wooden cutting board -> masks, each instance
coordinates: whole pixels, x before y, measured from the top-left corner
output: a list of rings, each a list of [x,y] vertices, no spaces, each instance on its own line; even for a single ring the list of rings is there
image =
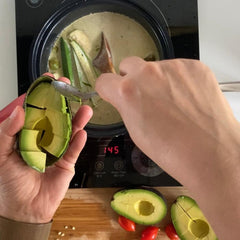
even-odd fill
[[[114,212],[110,206],[110,202],[113,195],[118,189],[114,188],[94,188],[86,189],[69,189],[65,197],[54,216],[53,223],[49,240],[126,240],[141,240],[141,231],[146,227],[138,225],[137,224],[135,232],[127,232],[120,227],[117,221],[118,215]],[[170,239],[164,234],[164,228],[170,221],[170,207],[178,195],[189,195],[188,191],[183,187],[156,187],[155,189],[159,190],[167,200],[168,210],[167,216],[157,226],[161,227],[157,239],[166,240]]]

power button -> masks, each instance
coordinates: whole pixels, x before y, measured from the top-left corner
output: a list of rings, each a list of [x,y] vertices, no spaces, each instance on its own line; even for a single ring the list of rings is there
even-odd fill
[[[26,0],[27,5],[33,8],[36,8],[40,6],[41,4],[42,6],[43,0]]]

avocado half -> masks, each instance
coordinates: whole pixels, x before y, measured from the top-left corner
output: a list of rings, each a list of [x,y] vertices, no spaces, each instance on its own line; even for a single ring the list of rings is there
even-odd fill
[[[174,203],[171,208],[171,216],[173,224],[178,235],[181,240],[217,240],[217,237],[214,232],[209,223],[200,209],[196,202],[191,198],[187,196],[179,196]]]
[[[24,104],[25,114],[25,120],[24,125],[19,135],[19,151],[24,161],[30,166],[40,172],[44,172],[46,167],[51,165],[62,157],[68,146],[71,136],[72,130],[71,113],[67,99],[62,95],[52,86],[51,82],[56,80],[47,76],[42,76],[33,82],[27,92]]]
[[[120,215],[125,217],[139,224],[146,225],[153,225],[160,222],[166,215],[167,211],[167,207],[165,201],[162,196],[160,192],[156,191],[155,189],[147,188],[140,188],[136,189],[129,189],[121,190],[117,192],[113,195],[113,200],[111,201],[111,205],[112,209]]]

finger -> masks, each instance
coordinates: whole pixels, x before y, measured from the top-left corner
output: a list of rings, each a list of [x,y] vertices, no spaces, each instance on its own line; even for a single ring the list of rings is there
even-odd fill
[[[92,115],[92,110],[89,106],[85,105],[78,110],[73,120],[73,129],[72,138],[69,146],[67,151],[64,155],[62,159],[58,161],[55,165],[62,168],[73,171],[75,163],[81,151],[85,144],[87,138],[87,134],[86,133],[83,129],[91,117]]]
[[[69,84],[70,84],[70,80],[68,78],[64,77],[61,77],[57,80],[65,82]],[[48,76],[54,78],[55,78],[53,74],[48,72],[47,72],[42,75],[44,76]]]
[[[53,74],[48,72],[41,74],[44,76],[48,76],[54,78],[55,78]]]
[[[86,142],[87,138],[87,134],[85,130],[81,130],[76,133],[71,141],[67,151],[64,155],[60,160],[56,162],[55,166],[60,168],[63,169],[70,171],[70,172],[74,172],[74,170],[75,164],[79,156],[79,155],[83,148]]]
[[[6,119],[6,118],[10,116],[10,115],[14,110],[16,107],[17,106],[23,106],[24,101],[26,94],[23,94],[17,98],[9,104],[3,109],[0,112],[0,123]]]
[[[137,57],[133,56],[135,57],[130,57],[126,58],[123,60],[121,62],[119,66],[120,75],[123,76],[127,75],[125,74],[135,73],[136,71],[136,70],[140,69],[143,64],[145,64],[145,61],[142,59],[138,57]]]
[[[15,142],[15,135],[20,131],[24,124],[24,120],[25,116],[23,108],[19,106],[17,106],[10,116],[4,121],[0,124],[0,137],[1,141],[0,148],[0,153],[3,154],[9,154],[13,151]]]
[[[74,117],[74,118],[72,122],[73,129],[72,130],[72,137],[80,130],[82,130],[91,118],[93,114],[93,111],[91,107],[86,105],[84,105],[80,107],[78,111]]]
[[[116,74],[110,73],[103,73],[105,74],[101,74],[96,81],[95,88],[95,89],[98,93],[102,99],[111,103],[114,104],[119,97],[120,84],[123,77]]]
[[[70,84],[71,83],[69,79],[65,77],[61,77],[57,80],[60,81]]]

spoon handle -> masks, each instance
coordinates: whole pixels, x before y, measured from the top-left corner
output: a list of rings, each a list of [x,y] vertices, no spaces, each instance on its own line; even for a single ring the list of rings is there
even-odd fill
[[[52,84],[56,90],[57,90],[63,95],[71,100],[75,101],[79,101],[80,99],[83,101],[85,101],[99,94],[96,93],[98,92],[92,92],[84,93],[80,91],[80,90],[75,87],[74,87],[69,84],[59,81],[52,81]]]
[[[219,85],[220,89],[224,92],[240,92],[240,82],[220,82]]]

